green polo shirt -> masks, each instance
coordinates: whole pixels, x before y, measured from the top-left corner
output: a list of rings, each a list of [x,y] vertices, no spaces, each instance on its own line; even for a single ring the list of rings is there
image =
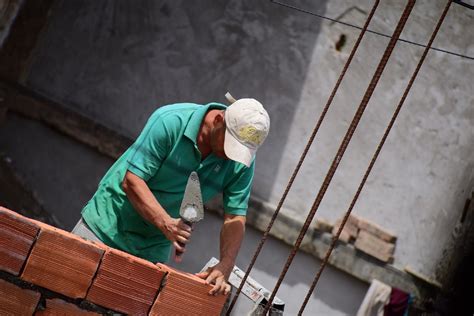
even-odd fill
[[[219,193],[223,193],[224,210],[226,214],[246,215],[254,169],[254,163],[248,168],[243,164],[217,157],[212,153],[201,161],[201,154],[197,146],[197,138],[201,123],[207,111],[211,109],[226,109],[224,105],[217,103],[202,105],[185,103],[163,106],[153,113],[136,141],[115,163],[108,171],[101,181],[95,194],[82,210],[82,218],[98,238],[108,245],[154,262],[166,262],[170,257],[171,244],[157,227],[148,222],[137,213],[131,204],[121,186],[125,173],[130,171],[144,180],[155,197],[172,218],[178,218],[181,203],[189,174],[193,171],[198,172],[204,203]]]

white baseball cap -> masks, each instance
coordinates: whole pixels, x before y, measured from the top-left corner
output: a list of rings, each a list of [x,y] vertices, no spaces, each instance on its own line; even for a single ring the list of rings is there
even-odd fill
[[[270,126],[270,120],[268,114],[261,103],[254,99],[250,98],[244,98],[237,100],[233,99],[228,93],[226,96],[232,103],[225,111],[225,118],[226,128],[224,144],[224,149],[226,156],[230,159],[241,163],[249,167],[253,160],[258,147],[263,143],[268,134]]]

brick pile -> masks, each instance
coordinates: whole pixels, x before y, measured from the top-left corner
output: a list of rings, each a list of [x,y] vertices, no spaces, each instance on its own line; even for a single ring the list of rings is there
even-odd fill
[[[385,263],[389,263],[393,262],[393,257],[397,238],[394,234],[374,223],[360,217],[350,215],[343,229],[339,238],[340,241],[350,244],[354,244],[354,247],[358,250]],[[335,236],[342,222],[342,218],[335,222],[332,231],[333,236]]]
[[[71,233],[25,217],[0,206],[0,315],[85,315],[114,314],[118,313],[136,315],[220,315],[227,297],[223,295],[212,296],[208,294],[211,287],[202,280],[191,274],[176,270],[162,264],[155,264],[101,244],[87,241]]]

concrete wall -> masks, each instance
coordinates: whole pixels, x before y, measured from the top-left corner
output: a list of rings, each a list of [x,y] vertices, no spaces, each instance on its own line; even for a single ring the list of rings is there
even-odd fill
[[[136,136],[151,112],[160,105],[182,101],[207,102],[224,100],[223,95],[228,90],[238,97],[254,96],[266,105],[272,119],[271,135],[258,156],[254,195],[276,205],[280,196],[358,34],[358,30],[321,20],[306,14],[296,12],[267,1],[85,1],[60,1],[54,9],[49,27],[40,44],[27,82],[28,86],[129,136]],[[433,276],[436,262],[441,258],[443,246],[459,218],[463,205],[474,184],[473,164],[474,140],[474,100],[472,96],[474,68],[472,60],[431,51],[354,211],[358,215],[368,218],[393,231],[399,236],[394,263],[400,267],[407,265],[428,276]],[[348,206],[379,139],[422,52],[420,47],[399,43],[335,176],[318,214],[330,220],[340,217]],[[303,221],[363,93],[389,39],[370,34],[365,38],[289,197],[284,207],[297,212]],[[473,12],[454,4],[434,46],[474,57]],[[425,44],[445,2],[424,0],[417,3],[401,37]],[[300,1],[290,3],[332,17],[342,15],[344,21],[362,25],[370,8],[371,1],[352,1],[331,0],[314,2]],[[403,9],[405,1],[382,1],[370,28],[390,35]],[[348,37],[347,45],[339,52],[333,47],[343,33]]]

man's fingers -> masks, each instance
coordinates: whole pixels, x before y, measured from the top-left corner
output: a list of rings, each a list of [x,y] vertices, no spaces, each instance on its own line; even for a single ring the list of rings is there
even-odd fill
[[[186,249],[186,248],[182,246],[176,241],[172,243],[174,244],[172,245],[176,248],[175,249],[179,251],[179,252],[183,252],[184,253]]]
[[[191,233],[187,231],[182,230],[178,232],[178,236],[180,236],[184,238],[189,239],[191,237]]]
[[[202,279],[206,279],[209,274],[209,271],[203,271],[205,272],[196,273],[195,275],[200,278]]]
[[[230,285],[226,282],[224,277],[222,273],[220,271],[209,268],[207,271],[198,273],[196,274],[195,275],[202,279],[205,279],[206,284],[213,284],[213,285],[212,289],[207,293],[210,295],[223,294],[227,294],[229,293],[231,289]]]
[[[192,227],[186,224],[181,220],[179,220],[178,225],[179,228],[185,231],[190,232],[192,231]]]
[[[211,284],[215,282],[213,282],[218,276],[216,272],[216,270],[212,270],[207,277],[205,281],[207,282],[205,283]]]
[[[177,236],[176,239],[176,241],[185,245],[186,244],[191,240],[188,238],[186,238],[182,236]]]
[[[227,295],[230,293],[231,288],[230,284],[226,283],[225,285],[224,294]]]
[[[174,241],[177,242],[184,244],[187,244],[190,240],[190,238],[191,234],[185,231],[178,231],[174,236]]]
[[[223,288],[223,279],[221,278],[217,278],[215,284],[211,290],[210,290],[209,294],[211,295],[215,295],[221,292],[222,292]]]

